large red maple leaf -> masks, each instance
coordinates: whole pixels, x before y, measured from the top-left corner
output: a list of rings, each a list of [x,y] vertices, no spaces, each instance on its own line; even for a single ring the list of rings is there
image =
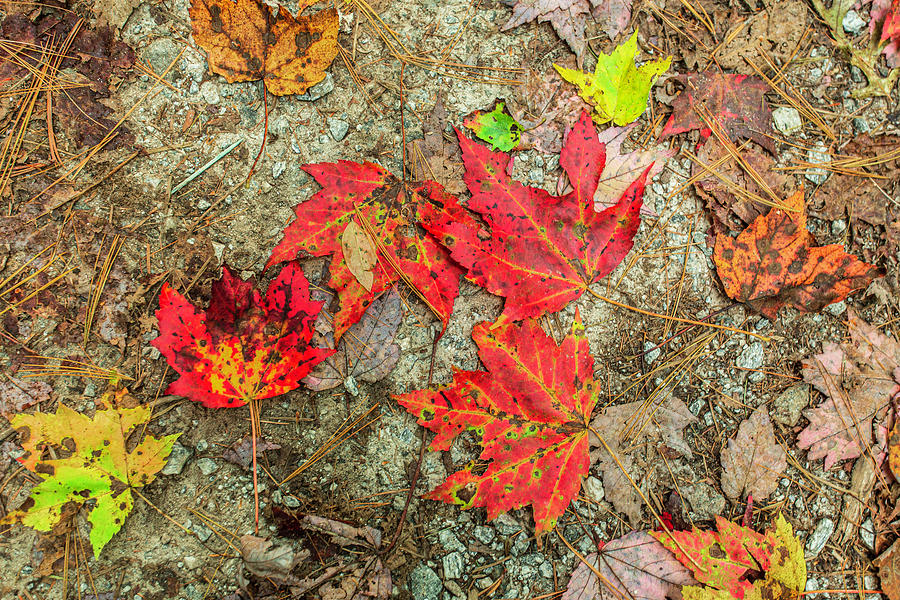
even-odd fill
[[[503,317],[518,320],[560,310],[569,302],[579,297],[593,283],[610,273],[630,251],[640,220],[639,213],[648,169],[626,189],[616,203],[601,212],[594,210],[594,197],[605,162],[605,147],[599,141],[589,114],[584,112],[566,138],[559,160],[574,189],[564,196],[554,196],[542,189],[526,186],[510,177],[506,170],[511,157],[504,153],[491,151],[457,131],[466,169],[464,180],[472,195],[467,207],[479,213],[489,227],[489,233],[469,219],[450,219],[429,209],[422,224],[450,250],[452,258],[468,269],[468,278],[495,294],[506,297]]]
[[[722,73],[714,71],[705,72],[679,75],[675,79],[682,82],[685,88],[673,103],[673,112],[660,135],[660,139],[683,132],[699,129],[704,139],[711,134],[710,125],[701,115],[706,111],[715,118],[730,136],[751,139],[774,154],[775,150],[773,138],[769,135],[772,131],[771,122],[771,109],[764,95],[769,89],[768,85],[758,77]]]
[[[335,342],[358,320],[375,298],[400,279],[410,284],[446,326],[458,291],[460,267],[451,261],[447,252],[430,236],[415,226],[426,206],[429,214],[442,214],[446,219],[467,218],[456,198],[446,193],[438,183],[430,182],[404,185],[382,167],[368,163],[340,162],[312,164],[302,166],[323,187],[313,197],[295,207],[296,219],[285,229],[283,238],[273,251],[266,267],[294,258],[302,254],[317,256],[332,255],[329,284],[339,295],[340,307],[334,316]],[[350,271],[341,244],[342,234],[352,219],[371,235],[378,254],[378,263],[374,268],[374,284],[367,290]]]
[[[222,278],[213,283],[211,300],[208,310],[199,310],[171,286],[165,284],[160,294],[160,308],[156,313],[161,333],[152,343],[166,358],[170,366],[181,376],[169,386],[167,392],[187,397],[212,408],[243,406],[252,400],[273,397],[297,388],[313,366],[333,354],[334,350],[310,346],[314,323],[323,303],[310,301],[308,283],[299,265],[291,261],[269,285],[264,300],[252,281],[244,281],[224,266]]]
[[[474,328],[473,337],[479,348],[479,357],[488,370],[455,372],[452,384],[395,396],[399,403],[418,418],[418,422],[437,434],[431,445],[431,450],[448,450],[454,438],[467,429],[476,432],[483,448],[480,458],[489,462],[486,470],[471,465],[449,476],[445,482],[426,496],[431,499],[461,505],[463,509],[486,507],[489,520],[508,510],[532,504],[537,534],[550,530],[578,492],[589,467],[588,436],[590,415],[598,399],[600,385],[593,377],[593,360],[580,318],[576,312],[572,331],[558,347],[533,319],[520,323],[481,323]]]

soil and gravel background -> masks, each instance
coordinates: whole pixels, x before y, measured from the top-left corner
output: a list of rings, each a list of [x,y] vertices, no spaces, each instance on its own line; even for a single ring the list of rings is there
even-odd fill
[[[423,127],[440,95],[449,127],[500,97],[537,123],[534,104],[556,63],[574,67],[574,56],[548,24],[529,24],[501,33],[511,9],[497,1],[382,0],[371,5],[412,53],[437,59],[449,47],[448,61],[481,67],[451,77],[392,57],[369,22],[341,2],[341,42],[361,82],[356,82],[340,56],[309,94],[268,99],[268,139],[253,176],[243,184],[262,142],[265,116],[260,83],[230,84],[208,71],[205,53],[192,42],[187,0],[131,1],[133,11],[116,34],[142,64],[109,82],[112,123],[123,117],[124,136],[44,195],[36,195],[66,170],[13,177],[2,198],[1,279],[53,242],[60,257],[42,280],[72,269],[57,282],[3,315],[0,366],[13,377],[43,357],[71,358],[129,375],[129,393],[157,407],[148,430],[155,435],[182,433],[168,466],[142,493],[160,510],[140,501],[97,561],[81,545],[66,564],[67,591],[63,584],[62,547],[25,527],[15,526],[0,535],[0,598],[132,598],[146,600],[242,597],[237,537],[254,531],[254,496],[250,469],[223,458],[227,450],[250,433],[247,409],[213,410],[163,393],[174,374],[149,342],[158,334],[154,313],[161,284],[167,280],[201,306],[225,262],[243,276],[271,277],[262,270],[294,207],[319,189],[300,165],[341,159],[377,162],[398,175],[404,167],[403,145],[423,141]],[[764,334],[769,343],[727,331],[694,328],[673,339],[680,325],[617,308],[586,295],[547,321],[558,340],[579,309],[606,389],[602,406],[666,393],[682,400],[697,419],[684,430],[691,456],[663,456],[654,444],[633,444],[633,475],[659,510],[676,511],[686,523],[710,528],[715,514],[738,520],[746,505],[724,498],[719,451],[753,409],[766,404],[791,460],[777,491],[755,510],[760,527],[782,510],[806,546],[810,589],[876,589],[874,514],[864,509],[859,523],[844,523],[840,513],[853,484],[852,461],[827,471],[795,446],[805,421],[800,412],[822,398],[801,379],[799,362],[845,336],[847,307],[890,332],[897,322],[897,247],[889,230],[823,210],[811,212],[809,226],[819,243],[841,243],[888,273],[867,290],[813,315],[787,309],[771,321],[739,305],[724,311],[716,323]],[[390,542],[398,528],[423,438],[422,429],[389,395],[448,380],[454,369],[479,369],[471,327],[501,314],[502,300],[464,281],[446,334],[432,347],[437,323],[415,296],[399,288],[409,307],[395,339],[402,352],[396,367],[381,382],[319,392],[300,389],[261,403],[262,438],[275,445],[260,458],[260,535],[279,534],[273,509],[298,511],[376,528]],[[798,1],[696,0],[723,39],[736,23],[751,22],[734,42],[698,47],[687,34],[701,28],[687,1],[636,0],[631,28],[614,41],[589,22],[589,46],[608,53],[637,27],[643,59],[672,54],[671,74],[714,68],[753,73],[739,57],[748,52],[771,55],[793,88],[821,112],[838,139],[829,140],[808,120],[787,134],[776,126],[774,169],[799,165],[813,147],[835,156],[859,135],[896,135],[895,98],[852,99],[863,78],[837,51],[810,6]],[[475,439],[463,436],[448,453],[427,452],[397,542],[383,559],[393,579],[393,596],[418,600],[546,597],[563,589],[578,558],[553,534],[537,545],[529,508],[486,522],[484,510],[465,511],[418,497],[479,454]],[[649,311],[695,319],[729,306],[712,264],[711,221],[704,200],[688,185],[693,161],[678,153],[646,189],[645,202],[655,215],[644,217],[631,255],[608,277],[610,298]],[[580,495],[560,521],[560,531],[581,554],[634,528],[652,528],[647,510],[637,524],[613,508],[596,464]],[[58,400],[88,412],[107,387],[104,379],[61,375],[42,378],[53,390],[40,409],[50,411]],[[16,467],[14,436],[6,430],[0,461],[0,500],[6,512],[22,504],[37,478]],[[532,149],[515,153],[514,178],[555,192],[561,171],[557,156]],[[656,86],[635,138],[657,136],[679,86],[665,76]],[[94,332],[84,341],[83,323],[92,299],[96,263],[107,255],[114,237],[121,244],[97,309]],[[804,185],[826,205],[828,172],[780,171],[790,189]],[[47,155],[46,122],[35,117],[25,141],[32,162]],[[236,148],[175,194],[172,188],[238,140]],[[307,463],[335,434],[371,410],[326,456]],[[56,134],[65,159],[80,151],[73,126]],[[696,131],[664,141],[664,146],[695,153],[699,137]],[[108,0],[71,7],[90,21],[110,10]],[[321,281],[324,260],[311,258],[303,266],[311,281]],[[875,495],[870,509],[889,510],[896,497]],[[895,178],[887,178],[880,187],[896,207]],[[857,35],[865,35],[866,12],[860,8]],[[3,96],[5,114],[15,109],[15,96]],[[275,485],[300,466],[305,470],[284,485]],[[768,95],[774,108],[789,106],[776,94]],[[71,202],[65,195],[99,182]]]

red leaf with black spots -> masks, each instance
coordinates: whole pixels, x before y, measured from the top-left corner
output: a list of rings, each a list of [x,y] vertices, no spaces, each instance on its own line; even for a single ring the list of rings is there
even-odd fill
[[[445,482],[425,497],[458,505],[465,509],[485,506],[489,520],[510,509],[532,504],[537,534],[551,530],[580,488],[589,466],[588,437],[590,415],[597,401],[601,386],[593,377],[594,360],[590,353],[582,322],[577,312],[572,330],[558,347],[533,319],[520,323],[481,323],[474,328],[473,337],[479,348],[479,356],[488,371],[457,371],[451,384],[395,396],[399,403],[418,418],[419,423],[437,434],[431,445],[431,450],[448,450],[453,440],[465,430],[473,431],[483,447],[480,459],[488,463],[486,469],[471,465],[450,475]]]
[[[803,312],[815,312],[832,303],[841,301],[857,290],[864,288],[883,273],[878,267],[868,264],[845,252],[842,245],[814,246],[815,240],[806,227],[806,212],[802,188],[785,201],[785,207],[792,210],[772,209],[768,214],[757,217],[736,239],[724,234],[717,235],[713,259],[728,297],[750,305],[769,319],[774,319],[782,307],[789,306]]]
[[[699,128],[704,139],[710,135],[709,125],[698,112],[698,107],[703,107],[716,119],[732,139],[741,138],[753,140],[774,154],[775,148],[771,133],[771,109],[764,95],[769,89],[766,83],[757,77],[709,71],[705,72],[680,75],[674,78],[684,84],[684,89],[673,103],[673,113],[662,131],[660,139]]]
[[[435,182],[404,184],[380,166],[370,163],[339,162],[312,164],[303,167],[323,187],[312,198],[294,208],[297,218],[285,229],[283,239],[273,251],[267,266],[303,255],[320,256],[332,255],[329,286],[338,292],[341,306],[334,316],[335,340],[339,340],[349,327],[358,321],[374,299],[402,278],[412,286],[445,326],[451,313],[462,270],[450,260],[448,253],[429,235],[416,226],[424,211],[450,220],[459,219],[471,221],[455,199]],[[355,221],[373,236],[379,260],[374,269],[374,281],[370,291],[363,287],[349,269],[343,253],[341,238],[350,220]]]
[[[506,153],[491,151],[457,131],[466,170],[464,180],[472,195],[467,207],[480,214],[488,228],[480,227],[471,220],[450,219],[438,214],[428,214],[423,223],[450,251],[452,258],[468,269],[468,278],[492,293],[506,298],[503,317],[512,320],[534,317],[559,310],[582,295],[589,286],[611,272],[630,251],[640,220],[639,215],[647,171],[631,184],[614,204],[600,213],[594,210],[594,197],[605,162],[605,147],[599,141],[589,114],[584,112],[569,134],[560,155],[560,164],[567,174],[573,188],[567,195],[554,196],[542,189],[527,186],[510,178],[507,168],[511,159]]]
[[[156,313],[161,333],[152,343],[166,358],[169,364],[181,376],[167,388],[167,393],[184,396],[212,408],[242,406],[254,399],[263,399],[283,394],[300,386],[300,382],[316,364],[333,354],[333,350],[310,346],[314,323],[323,303],[310,301],[308,283],[299,265],[291,261],[269,285],[264,299],[253,282],[243,280],[224,267],[222,278],[213,284],[210,305],[206,311],[199,310],[171,286],[165,284],[160,294],[160,308]]]

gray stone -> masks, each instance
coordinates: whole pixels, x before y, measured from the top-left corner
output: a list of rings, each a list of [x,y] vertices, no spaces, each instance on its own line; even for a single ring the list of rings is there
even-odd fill
[[[525,531],[517,535],[509,552],[514,556],[519,556],[527,552],[531,545],[529,537]]]
[[[703,483],[696,483],[681,487],[684,499],[687,501],[697,520],[707,520],[723,513],[726,505],[725,498],[720,494],[710,485]]]
[[[784,391],[774,400],[771,415],[773,420],[788,427],[793,427],[799,420],[803,409],[808,406],[810,397],[810,389],[808,384],[804,383],[800,383],[793,386]]]
[[[200,566],[201,562],[197,557],[191,556],[184,556],[182,560],[183,564],[186,569],[191,570],[195,569]]]
[[[867,549],[874,552],[875,548],[875,529],[871,518],[867,518],[861,525],[860,530],[860,538]]]
[[[774,126],[777,130],[786,135],[789,135],[801,130],[803,125],[799,112],[794,107],[780,107],[772,110],[772,118]]]
[[[273,179],[276,179],[282,175],[286,168],[286,161],[278,161],[273,164],[272,169],[272,175]]]
[[[300,508],[300,502],[295,496],[291,495],[283,496],[283,503],[286,507],[291,508]]]
[[[221,99],[218,90],[218,86],[211,81],[205,81],[200,86],[200,93],[206,103],[212,105],[216,105],[220,103]]]
[[[809,150],[808,155],[808,161],[814,164],[818,163],[820,164],[830,162],[831,157],[827,150],[827,146],[820,140],[814,147]],[[829,173],[826,169],[818,167],[813,168],[808,168],[805,174],[806,179],[817,185],[821,185],[827,180]]]
[[[736,364],[739,368],[751,370],[761,368],[763,364],[764,350],[762,342],[758,341],[754,341],[747,346],[737,357]]]
[[[843,219],[838,219],[833,221],[831,225],[831,231],[832,235],[838,236],[844,232],[847,228],[847,221]]]
[[[507,513],[503,513],[495,519],[494,524],[501,535],[511,535],[517,533],[523,529],[522,525],[514,518]]]
[[[349,129],[349,123],[341,119],[333,117],[329,117],[326,121],[330,134],[335,141],[342,141],[347,136]]]
[[[435,572],[425,564],[419,564],[410,574],[408,578],[408,585],[411,596],[416,600],[436,600],[440,597],[443,587],[441,580]]]
[[[839,316],[846,312],[847,306],[845,301],[840,301],[826,306],[824,310],[830,314],[835,316]]]
[[[348,375],[343,382],[345,389],[351,396],[356,397],[359,395],[359,390],[358,385],[355,379],[352,375]]]
[[[320,82],[311,87],[305,94],[295,96],[296,99],[306,101],[314,101],[319,99],[330,93],[334,90],[334,83],[332,73],[326,73],[326,77]]]
[[[176,441],[173,445],[167,463],[160,472],[165,475],[177,475],[181,473],[185,465],[193,454],[193,450],[182,445]]]
[[[197,465],[201,472],[205,475],[210,475],[219,469],[219,466],[216,461],[210,458],[202,458],[197,461]]]
[[[852,119],[852,123],[855,131],[858,133],[866,133],[870,131],[870,127],[868,122],[866,118],[862,117],[856,117]]]
[[[845,15],[842,21],[842,26],[844,31],[854,36],[858,35],[866,27],[867,23],[856,11],[851,9]]]
[[[464,552],[466,548],[452,531],[448,529],[444,529],[439,532],[438,537],[439,541],[443,548],[451,552]]]
[[[819,521],[806,543],[806,557],[812,557],[817,556],[821,551],[830,538],[834,531],[835,525],[834,521],[828,518],[824,518]]]
[[[492,543],[495,538],[495,532],[493,528],[485,526],[476,526],[473,531],[473,535],[477,541],[483,544],[488,545]]]
[[[601,480],[593,476],[589,476],[583,483],[582,487],[587,498],[598,503],[604,500],[605,495],[605,491]]]
[[[444,572],[444,578],[449,580],[458,579],[464,574],[465,566],[465,558],[461,552],[452,552],[442,557],[442,564]]]
[[[212,532],[206,525],[200,522],[193,526],[192,530],[196,535],[200,542],[205,542],[212,536]]]
[[[171,63],[180,52],[179,46],[170,37],[159,37],[147,46],[143,53],[144,60],[150,64],[150,65],[157,74],[161,74]]]
[[[649,341],[645,341],[643,346],[644,350],[644,359],[648,365],[652,364],[661,354],[661,348],[655,347],[659,345]]]
[[[544,171],[539,167],[535,167],[530,169],[528,173],[528,177],[531,182],[535,184],[542,184],[544,180]]]

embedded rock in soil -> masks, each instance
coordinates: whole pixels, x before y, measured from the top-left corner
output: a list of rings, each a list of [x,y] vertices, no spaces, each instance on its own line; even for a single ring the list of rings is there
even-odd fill
[[[193,450],[182,445],[176,441],[173,445],[167,463],[160,472],[165,475],[177,475],[181,473],[185,465],[193,454]]]
[[[202,458],[197,461],[197,465],[200,471],[205,475],[210,475],[219,469],[219,465],[213,459],[209,458]]]
[[[773,420],[785,426],[792,427],[797,424],[800,418],[802,410],[807,407],[809,403],[810,393],[809,385],[805,383],[801,383],[793,386],[784,391],[774,400],[772,413],[771,415]]]
[[[419,564],[410,574],[408,580],[408,586],[410,593],[415,600],[439,600],[443,587],[441,580],[435,572],[425,564]]]
[[[835,525],[834,521],[828,518],[823,518],[816,526],[806,543],[806,558],[816,557],[822,550],[834,531]]]
[[[726,503],[725,498],[720,494],[710,485],[703,483],[697,483],[692,485],[682,486],[683,496],[690,506],[697,520],[709,520],[723,513]]]
[[[315,101],[325,96],[334,90],[334,82],[332,74],[329,72],[323,80],[313,86],[304,94],[295,96],[296,100],[311,101]]]
[[[442,557],[442,562],[444,573],[444,578],[450,580],[459,579],[463,575],[465,568],[465,558],[461,552],[453,552]]]

